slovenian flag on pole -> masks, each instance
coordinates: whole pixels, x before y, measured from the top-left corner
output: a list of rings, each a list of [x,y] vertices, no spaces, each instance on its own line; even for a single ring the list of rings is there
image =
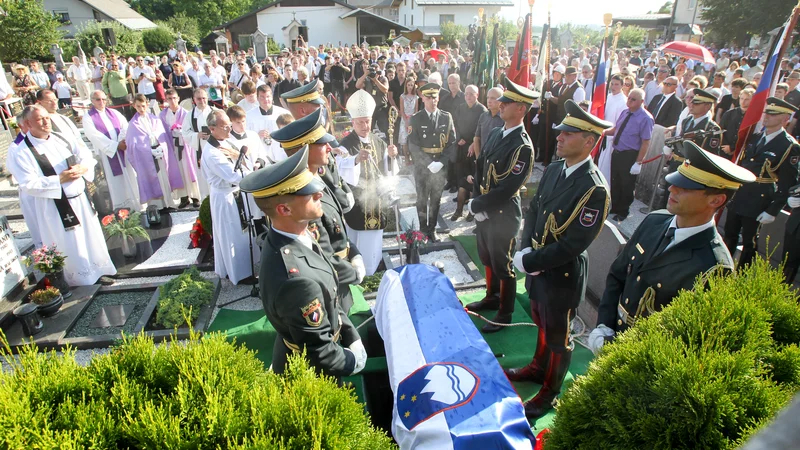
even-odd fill
[[[752,98],[750,105],[742,120],[738,133],[738,137],[734,154],[733,161],[738,163],[747,142],[755,127],[760,121],[768,97],[773,94],[780,73],[779,64],[782,56],[785,52],[790,40],[788,36],[795,27],[800,9],[796,6],[793,10],[791,15],[774,42],[760,82],[756,91]]]
[[[600,59],[595,73],[594,84],[594,90],[592,96],[592,102],[590,111],[592,115],[601,119],[604,119],[604,111],[606,102],[607,84],[607,74],[606,45],[606,39],[604,38],[601,45],[600,53]]]
[[[427,265],[416,264],[385,272],[380,285],[375,310],[376,326],[384,342],[394,403],[392,432],[401,449],[462,450],[506,449],[532,449],[535,438],[525,417],[522,402],[503,372],[493,353],[464,310],[450,281],[435,268]]]

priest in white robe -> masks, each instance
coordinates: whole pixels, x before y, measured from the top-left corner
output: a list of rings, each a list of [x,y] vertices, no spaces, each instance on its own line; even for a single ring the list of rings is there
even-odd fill
[[[177,162],[174,166],[169,166],[170,176],[172,180],[174,171],[178,172],[181,180],[179,185],[171,185],[173,192],[180,200],[178,208],[183,208],[189,205],[191,200],[199,205],[200,193],[197,179],[198,165],[196,159],[196,152],[187,151],[181,130],[185,118],[189,113],[179,105],[180,99],[176,90],[170,89],[165,92],[165,107],[159,115],[165,129],[170,138],[167,142],[168,150]]]
[[[213,232],[215,273],[222,278],[227,277],[234,285],[245,279],[255,280],[252,268],[260,261],[260,252],[258,246],[251,237],[246,226],[245,205],[236,203],[241,179],[252,171],[249,160],[244,157],[240,169],[236,170],[235,165],[240,153],[231,142],[227,141],[230,136],[231,123],[225,112],[215,109],[208,118],[208,124],[211,134],[203,149],[203,156],[201,162],[202,169],[209,184]]]
[[[35,206],[35,197],[30,195],[22,189],[19,189],[19,197],[20,207],[26,224],[35,247],[40,247],[43,245],[39,229]],[[20,130],[15,139],[8,147],[6,160],[10,161],[16,158],[15,154],[19,149],[20,143],[25,150],[28,150],[23,141],[28,130],[27,126],[22,119],[22,114],[17,115],[17,123]]]
[[[621,113],[627,108],[627,97],[622,90],[622,80],[620,76],[614,74],[609,81],[609,91],[605,107],[604,120],[615,124]],[[606,138],[598,162],[598,166],[605,178],[610,188],[611,178],[610,169],[611,171],[611,158],[613,151],[613,138]]]
[[[58,99],[56,93],[50,89],[42,89],[36,93],[37,103],[44,107],[50,115],[52,131],[74,140],[79,147],[85,148],[86,146],[80,132],[71,119],[58,113]]]
[[[386,215],[389,210],[389,188],[395,184],[389,181],[389,177],[397,175],[400,166],[394,160],[391,171],[389,162],[397,156],[397,148],[393,145],[387,146],[383,140],[372,132],[372,117],[376,104],[372,96],[364,90],[358,90],[349,98],[346,107],[353,121],[353,132],[341,140],[341,146],[347,150],[349,155],[338,162],[342,178],[349,183],[355,200],[353,208],[345,214],[347,236],[361,252],[367,275],[373,275],[382,260],[383,233],[386,223]]]
[[[203,89],[195,89],[193,93],[193,101],[194,105],[192,109],[184,118],[181,130],[184,140],[186,152],[193,152],[196,156],[196,160],[199,168],[202,164],[202,151],[210,135],[202,130],[207,126],[207,119],[213,110],[208,103],[208,93]],[[209,186],[202,170],[197,170],[198,182],[201,201],[209,195]],[[199,202],[194,201],[192,206],[199,207]]]
[[[285,151],[281,148],[280,143],[272,139],[270,135],[278,129],[277,118],[283,114],[290,114],[288,110],[273,104],[273,94],[269,86],[266,85],[257,87],[257,98],[259,106],[247,112],[247,129],[256,132],[260,139],[260,148],[256,151],[268,161],[273,163],[281,161],[287,158]]]
[[[258,153],[260,139],[258,135],[253,131],[246,129],[246,116],[247,112],[241,107],[237,105],[227,108],[226,113],[231,123],[231,129],[228,141],[232,143],[239,150],[246,148],[246,157],[248,161],[248,165],[254,171],[272,164],[269,160],[264,159],[263,155]],[[242,194],[247,197],[248,203],[248,209],[247,213],[254,219],[260,219],[265,217],[262,211],[255,203],[253,196],[248,194]]]
[[[134,211],[139,211],[143,209],[139,199],[138,188],[135,171],[130,163],[126,159],[125,151],[126,149],[125,136],[128,124],[126,119],[119,112],[107,107],[107,95],[102,91],[96,90],[91,95],[92,106],[84,116],[82,121],[86,135],[92,144],[102,163],[112,203],[113,209],[128,208]]]
[[[109,255],[100,223],[86,193],[86,181],[94,180],[94,168],[96,161],[90,152],[69,139],[53,133],[48,111],[39,105],[25,107],[22,118],[30,130],[7,161],[8,167],[19,183],[20,190],[34,198],[35,214],[42,240],[45,245],[55,244],[66,257],[64,271],[66,281],[73,286],[92,285],[99,280],[103,283],[114,283],[106,276],[117,274]]]

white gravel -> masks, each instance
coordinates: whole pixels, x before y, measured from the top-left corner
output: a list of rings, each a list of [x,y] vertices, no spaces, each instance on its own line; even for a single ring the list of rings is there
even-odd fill
[[[438,261],[444,264],[444,273],[454,285],[468,283],[474,281],[472,277],[468,273],[460,261],[455,250],[447,249],[420,255],[420,263],[432,265]]]
[[[149,269],[174,266],[189,265],[195,262],[201,250],[200,248],[189,248],[191,241],[189,234],[198,216],[198,212],[174,212],[170,214],[172,221],[172,226],[169,236],[159,249],[149,258],[144,262],[133,268],[133,270]]]

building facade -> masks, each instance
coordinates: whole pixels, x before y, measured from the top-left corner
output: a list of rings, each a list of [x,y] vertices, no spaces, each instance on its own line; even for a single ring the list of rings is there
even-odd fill
[[[90,22],[116,21],[133,30],[142,30],[156,28],[156,24],[135,11],[123,0],[43,0],[44,9],[52,13],[62,24],[61,30],[65,31],[65,37],[72,38],[80,28]]]

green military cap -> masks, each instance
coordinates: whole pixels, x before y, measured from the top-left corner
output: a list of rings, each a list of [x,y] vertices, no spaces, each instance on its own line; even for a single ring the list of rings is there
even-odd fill
[[[694,97],[692,101],[693,104],[703,104],[705,103],[716,104],[717,98],[712,94],[705,90],[698,88],[693,89]]]
[[[581,131],[594,133],[600,137],[604,130],[613,127],[612,123],[602,120],[585,111],[576,103],[572,99],[568,99],[565,104],[566,116],[561,123],[554,128],[561,131],[576,132]]]
[[[281,94],[281,98],[283,99],[288,103],[301,103],[324,104],[324,100],[320,95],[317,82],[312,81],[298,88],[292,90],[285,93]]]
[[[706,188],[727,189],[737,190],[742,184],[756,182],[756,176],[748,170],[726,159],[706,151],[690,140],[685,140],[683,144],[683,154],[686,158],[676,171],[666,176],[666,181],[680,188],[697,190]]]
[[[783,100],[773,97],[769,97],[766,101],[766,106],[764,110],[765,114],[775,115],[782,114],[793,114],[798,111],[798,108],[787,102]]]
[[[308,166],[308,145],[286,159],[249,174],[242,179],[239,186],[242,191],[250,193],[256,198],[267,198],[284,195],[310,195],[324,190],[324,182],[309,171]]]
[[[498,101],[505,103],[517,102],[531,104],[539,97],[538,93],[525,87],[519,85],[506,78],[505,77],[503,84],[505,89],[502,96],[498,98]]]
[[[438,97],[441,87],[441,86],[435,83],[431,83],[429,82],[421,87],[420,90],[423,96],[430,97]]]
[[[296,149],[305,145],[312,144],[320,144],[331,143],[336,141],[334,137],[326,131],[325,124],[325,113],[323,108],[319,108],[307,116],[297,120],[272,133],[271,138],[280,143],[282,148],[286,150]]]

